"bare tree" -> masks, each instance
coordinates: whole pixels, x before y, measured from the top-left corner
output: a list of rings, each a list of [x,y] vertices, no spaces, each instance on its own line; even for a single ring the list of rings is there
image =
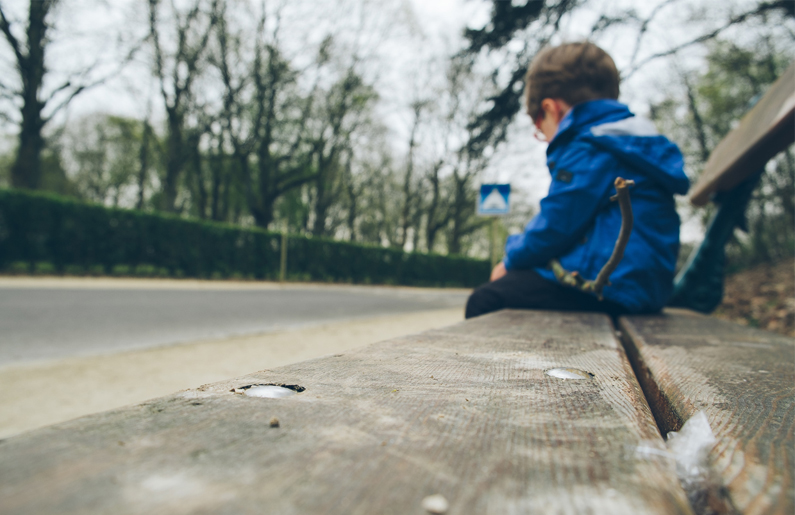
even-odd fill
[[[262,6],[250,52],[242,52],[241,42],[244,35],[230,27],[228,15],[222,7],[216,32],[218,47],[211,60],[219,70],[224,89],[223,106],[220,119],[245,191],[247,207],[259,227],[268,227],[273,221],[275,204],[282,195],[303,185],[317,177],[312,165],[312,155],[307,124],[313,112],[317,79],[308,93],[302,93],[296,82],[297,72],[279,47],[280,15],[276,13],[272,28],[268,29],[266,8]],[[313,67],[322,67],[327,61],[326,49],[322,46]]]
[[[392,165],[392,156],[386,143],[386,128],[374,123],[346,152],[344,181],[346,208],[346,225],[350,241],[361,241],[374,244],[394,246],[397,238],[400,208],[400,200],[393,192],[399,188],[396,171]]]
[[[458,164],[453,168],[452,181],[453,190],[450,211],[450,223],[447,241],[447,249],[449,254],[460,254],[464,252],[463,242],[464,238],[481,228],[485,223],[482,219],[478,219],[475,215],[476,201],[475,180],[485,167],[485,163],[481,160],[472,158],[466,151],[462,151]]]
[[[8,17],[6,8],[0,2],[0,31],[13,53],[17,86],[8,82],[10,77],[0,77],[0,98],[20,105],[19,118],[3,116],[19,123],[17,155],[11,168],[11,183],[13,187],[33,189],[40,188],[42,175],[42,162],[41,153],[45,146],[43,130],[56,114],[70,103],[77,95],[101,81],[90,81],[94,66],[80,70],[45,94],[43,86],[48,70],[46,56],[48,47],[52,42],[51,35],[54,24],[52,18],[59,0],[30,0],[27,12],[27,20],[23,32],[25,38],[18,38],[14,28],[16,24]]]
[[[148,0],[149,16],[149,35],[153,51],[154,73],[159,83],[160,91],[166,113],[167,132],[165,176],[163,182],[163,193],[160,208],[166,211],[177,211],[176,205],[178,182],[189,158],[185,125],[193,88],[199,74],[199,67],[206,51],[211,32],[217,21],[218,0],[194,0],[190,8],[184,14],[171,3],[171,14],[174,19],[174,31],[175,47],[172,52],[167,52],[164,43],[164,31],[160,18],[161,0]]]
[[[448,61],[444,84],[440,84],[436,92],[433,104],[429,103],[423,131],[424,153],[432,156],[424,166],[423,183],[429,186],[421,201],[415,200],[417,209],[423,211],[414,218],[425,222],[423,226],[426,248],[430,253],[436,248],[439,235],[444,234],[448,253],[464,253],[465,239],[484,225],[475,215],[475,184],[489,159],[468,144],[474,137],[473,132],[477,130],[473,123],[486,93],[493,87],[488,77],[482,76],[473,70],[468,59],[461,56],[454,56]],[[415,236],[420,234],[420,224],[416,223]]]
[[[403,178],[403,184],[400,235],[396,245],[403,250],[408,240],[408,234],[413,222],[415,219],[414,214],[417,209],[418,196],[415,195],[414,184],[415,151],[418,144],[418,131],[422,122],[422,114],[429,102],[417,100],[411,106],[413,116],[412,121],[412,126],[409,137],[407,158],[406,159],[406,166]]]
[[[134,205],[134,194],[139,179],[140,151],[143,138],[143,128],[139,120],[102,114],[93,114],[73,120],[68,126],[59,127],[59,137],[51,145],[60,144],[59,154],[62,162],[68,171],[76,193],[86,199],[101,203],[129,207]]]
[[[319,132],[312,142],[316,174],[314,182],[315,186],[313,236],[328,236],[332,231],[327,219],[332,205],[338,202],[345,167],[344,160],[345,154],[350,152],[352,133],[356,131],[362,120],[362,116],[375,96],[374,92],[354,70],[355,61],[343,76],[326,94],[323,108],[318,115]]]
[[[440,173],[444,163],[444,159],[438,159],[430,168],[427,178],[431,188],[430,197],[426,210],[425,227],[426,247],[428,252],[433,252],[436,242],[437,235],[449,222],[449,208],[442,191],[442,178]]]
[[[145,195],[145,188],[150,167],[151,144],[154,134],[149,119],[149,112],[143,122],[143,126],[141,142],[139,150],[138,196],[138,200],[136,206],[140,210],[144,209]]]

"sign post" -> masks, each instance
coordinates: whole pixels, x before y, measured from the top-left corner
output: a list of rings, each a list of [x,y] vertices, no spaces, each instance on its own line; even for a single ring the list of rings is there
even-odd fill
[[[287,266],[287,244],[288,238],[287,229],[286,226],[281,235],[280,256],[280,282],[286,282]]]
[[[496,265],[499,259],[497,237],[498,221],[497,217],[503,215],[508,214],[510,210],[510,184],[481,184],[480,191],[477,207],[477,214],[481,216],[489,216],[493,217],[490,227],[490,259],[492,268]]]
[[[499,259],[497,238],[498,220],[496,216],[492,218],[490,226],[490,262],[492,270],[496,266]]]

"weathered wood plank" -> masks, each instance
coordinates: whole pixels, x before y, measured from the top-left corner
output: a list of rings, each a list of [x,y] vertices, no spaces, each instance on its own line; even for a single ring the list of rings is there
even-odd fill
[[[760,169],[770,159],[793,143],[795,134],[795,63],[793,63],[760,100],[743,118],[740,124],[725,137],[712,152],[698,181],[692,190],[690,199],[693,204],[699,206],[707,205],[713,192],[729,190]]]
[[[593,314],[505,311],[446,328],[377,344],[342,355],[313,360],[191,390],[121,410],[90,416],[15,437],[0,443],[0,513],[236,513],[421,514],[423,498],[438,493],[450,501],[449,513],[462,514],[597,514],[692,513],[668,458],[637,452],[638,445],[663,451],[664,443],[607,316]],[[307,388],[302,393],[281,399],[255,398],[229,392],[234,388],[256,383],[297,384]],[[576,368],[594,375],[581,380],[559,379],[544,373],[554,367]],[[279,427],[270,427],[273,416],[279,419]]]
[[[693,315],[670,315],[622,318],[620,322],[629,354],[638,371],[638,376],[663,430],[676,430],[699,409],[705,412],[718,442],[710,452],[711,467],[726,488],[733,506],[743,514],[791,514],[795,512],[795,487],[792,480],[795,462],[795,343],[792,339],[708,317]]]

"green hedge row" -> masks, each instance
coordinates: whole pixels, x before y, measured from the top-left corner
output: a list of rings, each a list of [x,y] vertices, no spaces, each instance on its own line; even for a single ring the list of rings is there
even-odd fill
[[[250,229],[224,224],[183,219],[176,216],[102,207],[51,195],[13,190],[0,190],[0,270],[24,269],[31,272],[37,267],[57,273],[84,273],[212,278],[238,277],[242,278],[275,279],[279,276],[281,234],[254,228]],[[288,241],[288,278],[314,281],[437,286],[475,286],[488,279],[489,265],[487,261],[459,257],[400,252],[399,250],[291,235]]]

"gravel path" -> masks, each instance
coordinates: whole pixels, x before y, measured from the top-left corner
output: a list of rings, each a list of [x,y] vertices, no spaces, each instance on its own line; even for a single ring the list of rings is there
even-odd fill
[[[325,355],[338,353],[367,344],[452,324],[463,319],[463,309],[456,308],[332,323],[314,327],[145,349],[102,356],[71,358],[3,367],[0,373],[0,438],[85,415],[136,403],[189,388]]]

